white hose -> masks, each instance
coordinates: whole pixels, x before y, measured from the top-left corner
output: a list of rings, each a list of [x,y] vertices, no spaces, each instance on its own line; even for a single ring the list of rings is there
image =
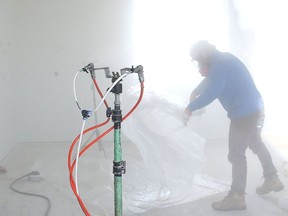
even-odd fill
[[[79,106],[76,92],[76,79],[80,72],[81,71],[77,71],[77,72],[74,77],[73,84],[73,86],[74,98],[79,109],[81,110],[80,106]]]
[[[83,122],[82,126],[79,140],[78,145],[76,158],[75,165],[75,179],[76,191],[79,196],[78,183],[78,162],[80,154],[81,145],[84,129],[86,120],[83,120]]]

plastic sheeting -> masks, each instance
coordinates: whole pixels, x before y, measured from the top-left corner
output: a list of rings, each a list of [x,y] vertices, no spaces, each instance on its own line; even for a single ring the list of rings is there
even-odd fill
[[[182,203],[194,200],[210,193],[212,188],[220,188],[215,183],[196,175],[205,159],[204,151],[205,140],[196,134],[192,128],[184,124],[184,109],[168,101],[152,92],[145,91],[145,95],[142,100],[140,105],[130,118],[127,119],[122,125],[123,132],[135,146],[139,155],[138,160],[130,165],[130,161],[127,161],[127,172],[123,186],[124,200],[124,206],[126,213],[133,213],[147,211],[155,208],[159,208]],[[131,108],[133,104],[137,99],[138,95],[137,91],[129,90],[130,94],[126,95],[124,102],[125,106],[124,111]],[[207,186],[206,190],[198,186],[195,187],[199,183]]]
[[[145,89],[145,94],[139,106],[132,115],[123,122],[122,127],[122,132],[128,138],[122,137],[122,154],[123,158],[126,162],[126,172],[123,176],[123,211],[125,215],[133,215],[152,210],[180,204],[199,199],[209,195],[227,190],[227,184],[213,180],[211,177],[200,175],[201,166],[205,160],[204,148],[206,141],[194,132],[193,128],[184,124],[184,108],[170,102],[158,95]],[[81,158],[79,170],[82,174],[79,180],[80,190],[81,196],[94,215],[99,215],[112,216],[114,211],[114,192],[112,168],[113,154],[113,145],[105,145],[105,154],[99,151],[95,164],[95,154],[92,158],[89,153],[85,154],[85,157]],[[137,100],[139,96],[139,88],[135,87],[130,89],[127,95],[123,95],[121,102],[124,115],[130,110]]]
[[[227,190],[227,184],[215,180],[210,177],[199,174],[205,159],[204,149],[205,145],[205,140],[196,134],[191,126],[183,124],[183,108],[166,100],[162,97],[145,89],[145,94],[138,108],[122,123],[122,150],[123,158],[126,162],[126,172],[123,176],[123,215],[130,215],[179,204],[199,199],[203,197]],[[108,142],[99,149],[99,145],[95,145],[80,158],[78,171],[79,175],[78,181],[80,195],[92,215],[103,216],[114,216],[114,189],[112,168],[113,162],[113,142]],[[40,170],[43,176],[55,190],[70,196],[71,200],[75,201],[75,197],[70,189],[67,176],[62,174],[67,164],[58,160],[63,159],[63,153],[57,152],[58,156],[53,153],[53,161],[50,155],[39,160],[33,165],[32,170]],[[130,89],[128,95],[121,96],[123,114],[127,113],[135,103],[140,95],[136,86],[136,90]],[[79,205],[74,205],[75,211],[79,209]],[[48,163],[50,168],[46,168]]]
[[[127,179],[124,186],[125,200],[128,209],[134,212],[146,210],[152,207],[157,207],[181,201],[189,195],[189,189],[194,176],[202,162],[204,157],[203,150],[204,140],[193,132],[191,128],[185,126],[182,121],[183,114],[178,107],[152,94],[148,95],[146,94],[141,105],[131,118],[123,123],[123,131],[128,138],[136,145],[141,157],[142,162],[137,167],[133,167],[133,171],[127,175]]]
[[[191,126],[192,119],[186,128],[183,122],[183,107],[168,101],[162,97],[145,89],[145,94],[138,108],[122,123],[122,148],[123,158],[126,162],[126,172],[123,176],[123,215],[130,215],[179,204],[203,198],[203,197],[227,190],[229,185],[200,174],[201,168],[205,161],[204,149],[205,145],[205,140],[198,136]],[[114,216],[114,189],[112,168],[113,162],[113,142],[105,142],[101,149],[97,144],[92,147],[79,160],[78,174],[79,192],[91,215],[104,216]],[[72,211],[81,214],[81,210],[71,190],[68,180],[67,162],[65,156],[68,146],[58,144],[53,147],[47,144],[47,147],[27,148],[23,145],[20,150],[21,155],[28,155],[34,164],[28,165],[22,162],[23,158],[19,157],[23,166],[29,170],[38,170],[44,178],[50,190],[56,191],[59,203],[66,198]],[[128,94],[121,97],[123,114],[127,113],[138,99],[139,92],[136,86],[136,90],[130,89]],[[85,139],[89,139],[89,133]],[[198,118],[194,116],[194,121]]]

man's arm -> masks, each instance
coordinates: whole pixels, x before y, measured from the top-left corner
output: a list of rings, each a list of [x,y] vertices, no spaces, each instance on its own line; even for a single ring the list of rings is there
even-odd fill
[[[190,96],[190,103],[203,93],[207,85],[207,81],[205,77],[200,83],[192,92]]]

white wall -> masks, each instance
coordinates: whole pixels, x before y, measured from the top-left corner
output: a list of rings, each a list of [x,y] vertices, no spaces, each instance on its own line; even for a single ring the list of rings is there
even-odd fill
[[[1,142],[0,160],[18,143],[25,142],[64,142],[71,141],[80,132],[82,119],[74,101],[72,84],[75,73],[82,67],[91,62],[97,67],[108,66],[113,71],[118,71],[122,68],[133,65],[132,34],[132,22],[131,18],[133,5],[131,0],[118,1],[114,0],[86,0],[82,1],[78,0],[45,1],[31,0],[11,0],[0,2],[0,53],[1,73],[0,80],[1,110],[0,117]],[[79,101],[85,109],[94,109],[91,87],[92,83],[89,75],[81,74],[77,84]],[[105,78],[104,72],[99,71],[97,80],[103,92],[111,85],[111,81]],[[101,121],[105,119],[104,107],[97,118]],[[92,118],[87,126],[95,124]],[[113,102],[113,95],[107,99]],[[95,101],[99,104],[99,97]],[[105,139],[112,139],[111,136]]]
[[[15,146],[16,142],[16,137],[17,131],[15,127],[16,125],[15,111],[16,111],[14,94],[17,83],[15,77],[16,76],[15,69],[15,17],[10,12],[13,7],[14,9],[14,3],[10,1],[1,1],[0,4],[0,63],[0,105],[1,109],[0,116],[0,160]]]
[[[118,70],[124,67],[132,65],[131,22],[130,18],[132,10],[131,1],[80,0],[43,1],[26,0],[18,1],[12,14],[17,14],[17,47],[18,51],[16,56],[18,68],[16,72],[18,82],[16,87],[17,105],[19,112],[18,142],[52,142],[71,141],[80,131],[82,120],[74,101],[72,85],[75,72],[91,61],[97,66],[108,66],[113,70]],[[85,109],[93,109],[90,76],[81,74],[77,87],[79,101]],[[100,71],[98,75],[100,79],[99,84],[104,91],[110,86],[110,80],[104,79],[104,72]],[[103,112],[98,120],[105,120]]]

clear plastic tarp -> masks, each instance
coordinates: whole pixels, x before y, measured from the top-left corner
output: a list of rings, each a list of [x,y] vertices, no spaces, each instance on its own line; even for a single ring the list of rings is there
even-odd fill
[[[182,107],[168,101],[154,92],[145,89],[145,94],[139,106],[132,115],[123,122],[121,131],[123,132],[122,151],[123,160],[126,160],[126,172],[123,176],[123,211],[125,215],[133,215],[152,210],[185,203],[227,190],[228,184],[224,182],[217,181],[206,175],[199,174],[205,159],[204,149],[205,145],[205,140],[195,133],[193,128],[184,124],[184,111]],[[88,152],[82,157],[79,167],[80,176],[79,181],[81,196],[91,211],[96,215],[114,215],[114,191],[112,167],[113,155],[113,145],[104,145],[104,151],[98,151],[97,161],[95,166],[95,152]],[[139,88],[135,87],[130,89],[127,94],[122,97],[122,104],[123,114],[125,114],[133,107],[139,96]]]
[[[127,173],[125,177],[123,188],[124,206],[126,213],[137,213],[150,210],[154,208],[159,208],[179,204],[197,199],[223,189],[223,185],[216,183],[207,177],[198,175],[205,158],[204,150],[205,140],[195,133],[192,127],[186,126],[184,112],[184,108],[170,102],[164,98],[151,91],[145,90],[145,94],[139,106],[131,116],[122,125],[123,132],[129,139],[137,150],[137,158],[129,162],[127,157]],[[124,112],[133,106],[139,94],[136,90],[131,89],[128,94],[123,99],[125,105]]]

